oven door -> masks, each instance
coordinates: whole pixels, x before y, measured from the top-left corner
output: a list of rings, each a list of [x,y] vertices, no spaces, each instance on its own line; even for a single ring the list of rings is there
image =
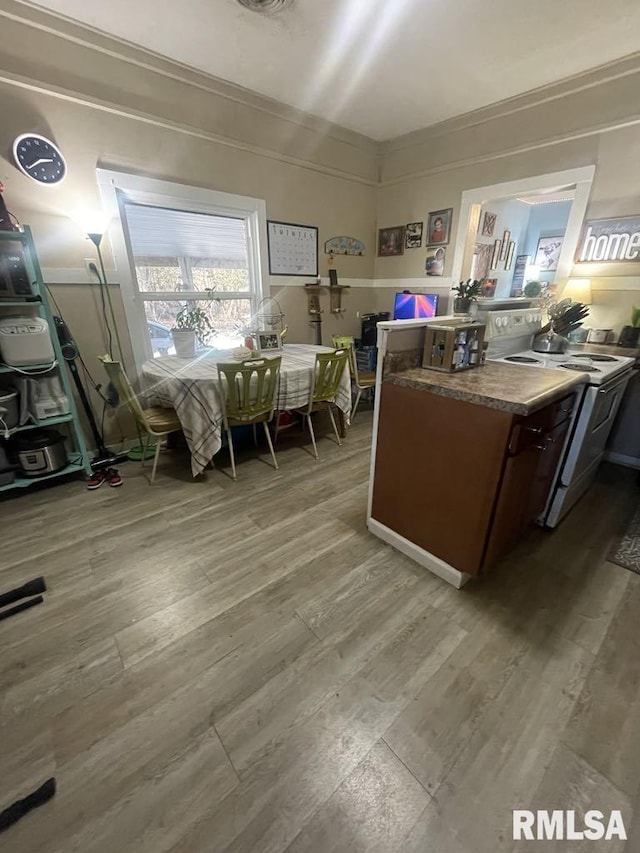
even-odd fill
[[[606,443],[621,402],[627,384],[631,375],[631,371],[627,371],[600,386],[587,386],[582,406],[561,473],[560,480],[563,486],[568,486],[603,455]]]

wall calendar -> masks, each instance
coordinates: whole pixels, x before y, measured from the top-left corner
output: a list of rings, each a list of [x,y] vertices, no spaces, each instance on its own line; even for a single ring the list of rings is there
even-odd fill
[[[274,275],[306,276],[317,277],[318,273],[318,228],[290,223],[271,221],[267,221],[269,265],[269,274]]]

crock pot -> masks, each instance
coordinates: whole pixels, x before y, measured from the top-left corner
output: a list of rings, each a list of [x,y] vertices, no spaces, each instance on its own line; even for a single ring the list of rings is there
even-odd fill
[[[22,473],[28,477],[36,477],[45,474],[54,473],[64,468],[68,461],[65,446],[65,437],[55,430],[45,429],[31,431],[15,441],[18,460]]]

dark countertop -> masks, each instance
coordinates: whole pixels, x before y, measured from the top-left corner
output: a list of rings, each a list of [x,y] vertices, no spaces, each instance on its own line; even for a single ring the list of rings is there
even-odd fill
[[[471,403],[520,415],[528,415],[569,392],[586,381],[586,374],[542,369],[520,365],[490,362],[482,366],[457,373],[450,373],[421,368],[411,368],[407,370],[388,374],[384,381],[421,391],[425,391]]]

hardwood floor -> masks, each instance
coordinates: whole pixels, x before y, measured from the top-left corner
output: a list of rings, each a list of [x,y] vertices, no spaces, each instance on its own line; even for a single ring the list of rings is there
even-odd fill
[[[638,497],[634,474],[610,466],[557,532],[534,531],[492,575],[457,592],[366,532],[365,513],[371,416],[363,410],[341,448],[325,438],[319,442],[320,462],[288,436],[279,449],[279,472],[251,452],[240,456],[237,483],[216,469],[202,482],[191,482],[185,457],[162,456],[156,484],[151,488],[135,463],[123,465],[124,487],[88,493],[77,480],[1,502],[0,592],[43,573],[49,586],[45,604],[0,623],[0,810],[55,773],[58,794],[0,836],[3,853],[213,853],[217,851],[498,853],[528,848],[511,840],[512,808],[621,809],[629,832],[638,840],[640,768],[640,577],[605,560],[610,541]],[[572,842],[571,849],[623,851],[625,842],[585,843]],[[543,852],[568,849],[565,842],[538,842]]]

